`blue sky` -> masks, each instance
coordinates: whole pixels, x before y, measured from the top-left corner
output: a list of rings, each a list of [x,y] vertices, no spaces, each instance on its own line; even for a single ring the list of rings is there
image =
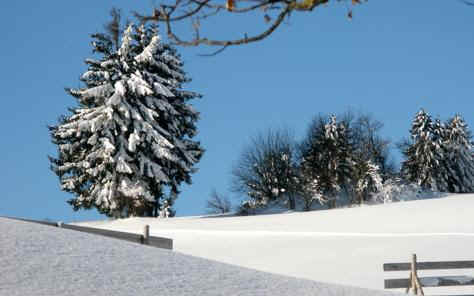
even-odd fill
[[[383,135],[397,141],[407,136],[412,117],[422,106],[431,114],[445,119],[459,112],[464,116],[470,127],[474,127],[474,7],[466,6],[458,1],[388,0],[368,2],[356,8],[352,22],[346,18],[347,6],[339,3],[323,7],[310,14],[295,14],[274,34],[263,42],[229,49],[211,59],[196,56],[212,50],[207,48],[180,48],[186,70],[193,81],[186,87],[205,96],[194,104],[201,113],[198,138],[207,150],[193,179],[193,185],[185,187],[175,206],[179,216],[203,213],[206,199],[213,188],[230,196],[230,172],[242,149],[253,134],[270,127],[290,127],[299,138],[303,135],[312,117],[318,113],[341,113],[349,108],[369,113],[384,123]],[[153,4],[149,1],[64,1],[0,1],[1,18],[0,74],[2,105],[0,109],[0,166],[0,215],[69,221],[105,218],[92,211],[73,212],[66,200],[71,196],[60,191],[58,179],[49,169],[47,154],[56,154],[56,148],[50,141],[47,125],[53,124],[75,101],[64,92],[64,87],[80,86],[78,78],[85,69],[83,60],[91,55],[89,34],[99,31],[108,19],[108,12],[113,4],[127,12],[131,10],[149,11]],[[239,29],[261,28],[263,19],[228,19],[223,23],[211,25],[210,31],[220,37]]]

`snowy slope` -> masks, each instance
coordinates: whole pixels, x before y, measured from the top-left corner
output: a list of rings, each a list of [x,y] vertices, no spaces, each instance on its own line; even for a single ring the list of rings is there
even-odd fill
[[[84,223],[95,227],[139,233],[145,224],[151,225],[151,235],[171,237],[174,241],[175,250],[179,252],[264,271],[314,280],[370,288],[383,289],[383,279],[390,277],[405,277],[407,273],[382,273],[382,263],[408,261],[412,253],[417,253],[420,261],[464,260],[474,260],[474,194],[452,195],[444,198],[333,210],[243,217],[197,217],[162,220],[151,218],[135,218],[97,223]],[[472,287],[457,288],[456,292],[472,291]],[[445,289],[438,288],[430,293],[442,293]],[[473,270],[467,270],[460,273],[474,275]],[[421,273],[427,275],[430,271]]]
[[[189,256],[169,251],[84,233],[31,223],[0,218],[0,295],[5,296],[25,295],[29,296],[80,295],[131,295],[135,296],[146,295],[197,295],[261,295],[284,296],[288,295],[351,296],[381,296],[390,294],[378,291],[331,285],[266,273]]]

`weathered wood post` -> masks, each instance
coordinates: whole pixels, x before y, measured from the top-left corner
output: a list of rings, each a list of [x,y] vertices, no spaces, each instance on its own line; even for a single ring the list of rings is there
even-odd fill
[[[149,233],[150,227],[149,225],[145,225],[143,231],[143,244],[148,245],[149,243],[149,238],[150,234]]]
[[[413,290],[415,295],[418,295],[418,292],[416,280],[417,276],[416,275],[416,254],[412,254],[411,269],[411,274],[410,279],[411,277],[411,282],[410,284]]]
[[[412,254],[411,269],[409,284],[413,289],[415,295],[418,295],[418,290],[422,296],[424,296],[424,292],[421,284],[417,274],[417,259],[416,254]],[[409,290],[409,289],[410,288],[406,289]]]

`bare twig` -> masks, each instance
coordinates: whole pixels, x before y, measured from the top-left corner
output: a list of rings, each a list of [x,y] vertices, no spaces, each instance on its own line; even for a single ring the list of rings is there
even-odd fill
[[[162,4],[159,8],[155,8],[151,15],[142,15],[136,12],[134,13],[137,18],[144,22],[152,21],[165,23],[166,30],[168,36],[175,44],[183,46],[197,46],[201,45],[216,46],[220,47],[217,51],[202,56],[213,56],[223,51],[230,46],[246,44],[260,41],[266,38],[274,32],[292,12],[310,12],[319,6],[328,3],[330,0],[225,0],[228,2],[223,4],[220,0],[168,0],[175,2],[169,5]],[[246,32],[242,32],[243,37],[235,39],[231,39],[217,40],[201,36],[200,32],[201,24],[203,20],[221,13],[240,14],[255,12],[262,12],[264,21],[271,24],[264,30],[248,36]],[[193,26],[193,34],[190,40],[179,37],[175,32],[173,23],[181,21],[186,19],[191,19]],[[360,3],[361,0],[332,0],[335,1],[351,1],[352,4],[356,3]],[[272,17],[268,16],[269,11],[275,11]],[[273,16],[277,17],[272,21]],[[238,3],[240,7],[236,7]]]
[[[134,16],[141,20],[142,22],[155,21],[163,21],[170,22],[179,21],[193,16],[199,12],[202,8],[206,6],[207,3],[211,1],[212,0],[206,0],[202,2],[194,1],[191,2],[195,3],[199,3],[199,5],[194,9],[186,13],[176,17],[172,17],[172,18],[168,16],[168,18],[162,15],[162,14],[158,9],[154,9],[154,11],[152,15],[148,16],[139,14],[138,12],[133,12]],[[174,6],[175,10],[178,6],[176,5]]]
[[[219,49],[209,54],[198,54],[199,56],[206,57],[210,57],[215,56],[220,53],[224,51],[228,46],[224,46]]]
[[[246,35],[242,38],[234,40],[212,40],[205,38],[194,39],[190,41],[181,40],[178,36],[173,33],[170,21],[166,21],[167,33],[169,38],[171,39],[179,45],[188,46],[195,46],[203,44],[207,45],[228,47],[226,46],[239,45],[249,43],[262,40],[267,37],[281,24],[285,17],[289,14],[291,10],[290,6],[287,6],[279,15],[278,17],[268,29],[260,34],[249,38]]]

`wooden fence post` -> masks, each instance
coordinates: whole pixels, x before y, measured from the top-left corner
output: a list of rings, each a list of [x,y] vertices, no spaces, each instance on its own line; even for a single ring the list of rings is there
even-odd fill
[[[412,254],[411,269],[410,277],[409,282],[409,286],[407,290],[408,293],[410,286],[410,284],[413,289],[415,295],[418,295],[418,290],[422,296],[424,296],[424,292],[421,284],[417,274],[417,259],[416,254]]]
[[[412,254],[411,269],[411,283],[410,283],[415,295],[418,295],[418,291],[416,281],[416,254]]]
[[[145,225],[143,231],[143,244],[148,245],[149,243],[149,239],[150,235],[149,233],[150,227],[149,225]]]

